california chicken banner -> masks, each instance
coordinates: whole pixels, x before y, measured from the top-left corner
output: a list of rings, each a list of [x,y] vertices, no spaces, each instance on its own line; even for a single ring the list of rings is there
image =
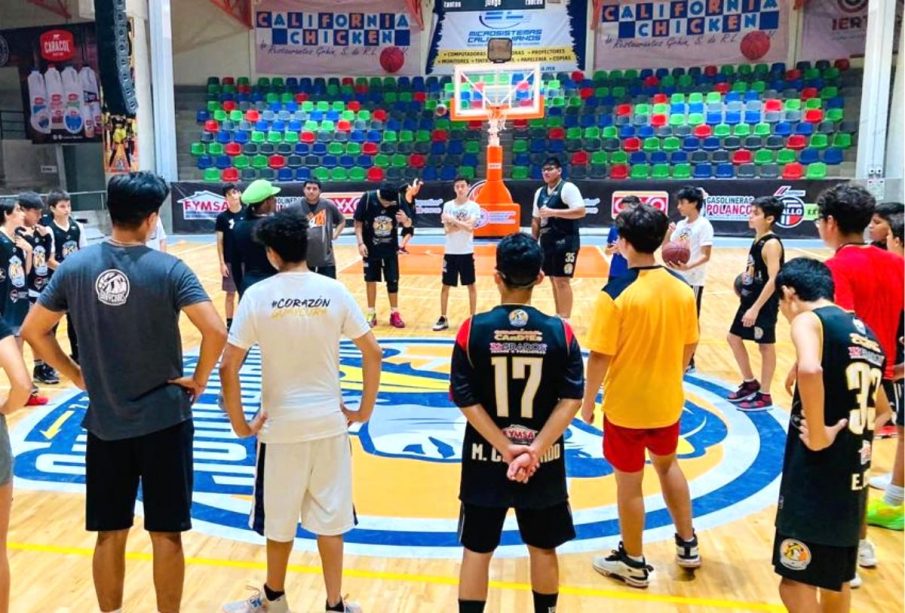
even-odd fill
[[[513,40],[513,62],[539,62],[543,71],[568,71],[585,68],[585,54],[587,3],[576,0],[436,0],[434,8],[435,17],[427,63],[427,72],[437,74],[453,74],[455,64],[473,64],[487,62],[487,42],[489,38],[508,38]]]
[[[422,72],[420,16],[410,14],[410,3],[404,0],[262,0],[254,7],[255,49],[255,67],[259,74],[304,76],[313,75],[416,75]]]
[[[599,11],[594,65],[596,69],[615,69],[701,66],[711,64],[769,63],[787,60],[791,0],[602,0],[595,4],[595,13]]]

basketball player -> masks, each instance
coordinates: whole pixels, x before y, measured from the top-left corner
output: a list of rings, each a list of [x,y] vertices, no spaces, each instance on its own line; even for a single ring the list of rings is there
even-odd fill
[[[79,223],[71,217],[71,201],[68,193],[60,191],[56,191],[48,193],[47,202],[51,217],[47,224],[54,234],[54,253],[49,262],[50,269],[55,270],[67,258],[82,248],[86,247],[86,237]],[[69,312],[66,316],[67,326],[67,334],[70,345],[70,356],[77,364],[79,360],[78,342]]]
[[[396,187],[389,183],[385,182],[380,185],[379,189],[365,192],[357,204],[354,215],[355,231],[359,252],[364,262],[364,276],[368,308],[367,318],[372,328],[377,325],[376,306],[376,282],[385,281],[391,310],[390,323],[393,327],[404,328],[405,324],[398,310],[399,269],[398,254],[398,226],[408,227],[412,226],[412,215],[407,203],[400,196]]]
[[[775,278],[784,262],[784,247],[781,240],[773,231],[774,225],[780,218],[784,209],[784,203],[774,196],[757,197],[751,204],[748,223],[755,232],[755,238],[749,250],[740,297],[740,303],[727,337],[727,341],[742,374],[743,381],[737,390],[728,395],[728,400],[736,405],[741,411],[752,412],[769,410],[772,406],[771,386],[776,367],[775,332],[778,314],[778,296],[775,290]],[[755,342],[760,352],[762,362],[760,382],[755,378],[744,342],[746,340]]]
[[[234,314],[236,294],[237,290],[231,270],[231,261],[233,246],[233,233],[236,224],[244,218],[244,211],[241,201],[241,192],[234,183],[225,183],[222,192],[227,204],[227,208],[217,215],[215,223],[215,233],[221,276],[221,288],[225,293],[225,313],[227,330],[231,327]]]
[[[776,521],[773,561],[775,572],[783,577],[778,591],[789,612],[841,612],[850,610],[850,583],[856,574],[860,523],[864,512],[866,478],[869,473],[871,442],[876,417],[889,409],[880,384],[886,357],[875,335],[856,315],[833,304],[834,284],[830,270],[821,261],[796,257],[779,272],[776,279],[782,313],[790,321],[792,341],[795,347],[797,379],[785,452]]]
[[[550,157],[543,163],[542,170],[545,185],[536,191],[533,204],[532,235],[539,240],[544,253],[543,273],[551,279],[557,315],[567,320],[571,315],[573,297],[570,281],[574,274],[580,247],[579,222],[586,214],[584,200],[575,184],[562,179],[562,167],[558,158]]]
[[[683,219],[676,224],[670,224],[667,236],[670,242],[684,244],[689,250],[690,256],[687,263],[666,262],[667,266],[679,272],[693,289],[696,301],[696,310],[699,322],[706,272],[706,267],[711,257],[714,234],[713,228],[709,220],[701,214],[705,197],[703,190],[692,186],[685,186],[676,193],[677,208]],[[691,372],[696,368],[693,354],[687,370]]]
[[[226,341],[226,329],[196,276],[181,259],[147,248],[146,241],[155,226],[159,209],[170,191],[163,179],[145,171],[113,176],[107,187],[107,204],[112,224],[112,238],[73,254],[57,270],[23,325],[23,334],[36,353],[91,396],[82,425],[87,429],[86,468],[86,530],[98,532],[93,564],[95,588],[101,612],[122,611],[127,537],[133,521],[138,485],[143,487],[144,527],[150,534],[154,556],[154,580],[158,612],[179,612],[183,586],[184,566],[181,533],[191,528],[193,422],[190,406],[203,391]],[[201,334],[200,355],[193,375],[184,375],[179,320],[183,312]],[[65,311],[70,311],[82,347],[81,366],[65,356],[52,331]]]
[[[29,303],[33,305],[48,282],[51,272],[49,263],[54,253],[53,234],[51,230],[40,223],[44,210],[43,201],[37,193],[21,194],[19,200],[24,212],[24,226],[19,230],[19,234],[32,246],[32,267],[27,279],[28,295]],[[54,385],[60,382],[58,375],[52,368],[43,362],[39,357],[35,356],[34,360],[33,379],[40,383]]]
[[[238,437],[258,435],[255,499],[249,526],[267,538],[267,581],[253,597],[224,606],[226,613],[289,612],[284,580],[300,517],[303,528],[317,535],[327,594],[326,611],[361,612],[360,607],[342,598],[343,534],[352,529],[356,522],[352,499],[351,448],[346,424],[367,422],[372,412],[379,384],[382,352],[369,326],[350,292],[340,282],[312,272],[305,264],[308,250],[308,220],[304,212],[290,208],[260,222],[256,233],[278,273],[250,288],[241,302],[220,367],[226,411]],[[363,391],[358,411],[343,406],[338,365],[340,338],[351,338],[363,355]],[[239,371],[249,349],[258,344],[262,359],[262,409],[249,424],[242,410]],[[303,357],[299,357],[298,346],[308,347]]]
[[[702,565],[692,519],[689,486],[676,457],[684,399],[682,378],[699,338],[694,292],[678,274],[656,264],[654,253],[662,243],[669,224],[666,215],[648,204],[621,211],[616,220],[619,233],[618,248],[630,265],[627,273],[607,284],[597,299],[587,345],[590,350],[581,418],[590,425],[594,420],[596,397],[603,383],[603,454],[615,470],[621,543],[609,556],[594,558],[594,570],[620,580],[633,587],[647,587],[652,569],[643,555],[644,503],[642,486],[646,451],[656,471],[675,528],[676,562],[680,567],[692,569]]]
[[[495,281],[501,296],[501,305],[467,320],[458,332],[452,358],[450,394],[468,420],[462,447],[459,538],[464,548],[459,587],[459,613],[482,613],[487,599],[489,563],[499,542],[508,508],[514,507],[521,537],[529,549],[534,613],[552,613],[556,610],[559,580],[556,548],[576,537],[568,499],[563,434],[579,408],[584,386],[581,349],[569,324],[529,306],[533,287],[541,283],[543,254],[537,242],[526,234],[516,233],[506,237],[497,245]]]
[[[897,202],[886,202],[877,204],[868,226],[868,232],[869,238],[872,244],[877,247],[883,249],[887,249],[886,239],[890,229],[890,221],[893,216],[905,214],[905,205]]]
[[[477,298],[474,253],[474,230],[481,214],[480,206],[468,197],[469,184],[466,178],[459,176],[454,179],[453,186],[456,197],[444,204],[441,216],[445,234],[445,242],[440,303],[441,315],[433,327],[434,332],[449,329],[447,313],[449,289],[456,286],[459,281],[468,289],[470,316],[475,316]]]
[[[148,237],[146,244],[149,248],[165,253],[167,252],[167,236],[161,219],[158,217],[157,222]]]
[[[404,183],[399,186],[400,197],[409,205],[409,210],[414,213],[415,207],[414,205],[415,197],[424,183],[416,177],[411,184]],[[408,227],[403,226],[401,230],[401,243],[399,247],[399,254],[409,254],[407,246],[414,236],[415,231],[414,223]]]
[[[315,179],[310,179],[304,182],[304,193],[305,197],[301,204],[301,208],[308,219],[308,252],[306,261],[309,270],[336,279],[336,266],[333,248],[333,242],[339,238],[345,225],[345,217],[333,201],[321,197],[321,182]]]
[[[617,248],[618,234],[618,229],[615,223],[609,229],[607,237],[607,244],[605,249],[606,255],[611,256],[608,277],[608,282],[625,274],[628,269],[628,265],[625,259],[619,252]],[[623,198],[621,202],[622,208],[632,208],[642,203],[638,196],[628,195]]]
[[[240,299],[246,290],[255,283],[272,276],[276,271],[267,258],[264,246],[255,241],[254,234],[255,229],[262,219],[272,214],[276,207],[276,196],[281,190],[263,178],[250,183],[241,196],[241,201],[247,206],[244,218],[236,223],[233,235],[233,247],[231,255],[231,270]]]

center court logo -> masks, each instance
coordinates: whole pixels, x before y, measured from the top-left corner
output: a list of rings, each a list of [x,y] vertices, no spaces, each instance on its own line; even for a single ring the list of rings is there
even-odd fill
[[[360,523],[346,538],[348,552],[362,556],[459,558],[457,538],[457,499],[461,446],[466,420],[448,398],[448,371],[453,339],[415,339],[383,339],[384,369],[378,403],[370,422],[353,430],[355,497]],[[729,390],[705,378],[686,377],[687,396],[679,450],[691,487],[698,530],[740,519],[775,502],[785,438],[784,428],[772,413],[742,414],[723,399]],[[263,541],[247,527],[254,475],[254,441],[236,439],[223,412],[216,405],[221,382],[214,377],[193,408],[196,433],[194,441],[194,530],[215,536],[256,543]],[[39,408],[17,424],[10,434],[16,455],[15,474],[18,488],[83,492],[86,436],[80,425],[88,404],[86,394],[79,392],[52,406]],[[562,548],[564,552],[594,551],[613,546],[619,537],[615,500],[604,497],[613,468],[601,457],[601,431],[575,420],[565,435],[565,452],[577,538]],[[349,406],[357,405],[361,394],[362,366],[359,351],[345,340],[340,347],[343,400]],[[672,538],[671,520],[660,495],[647,498],[647,540]],[[250,415],[260,404],[260,355],[253,351],[242,370],[243,402]],[[505,523],[500,555],[525,556],[516,525]],[[299,530],[296,545],[312,551],[316,545],[312,534]],[[186,370],[194,369],[198,355],[186,356]]]

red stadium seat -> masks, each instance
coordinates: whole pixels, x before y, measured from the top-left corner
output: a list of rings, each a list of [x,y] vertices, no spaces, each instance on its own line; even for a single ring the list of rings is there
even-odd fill
[[[585,80],[585,75],[583,71],[577,70],[571,73],[571,78],[573,82],[579,83]]]
[[[346,109],[353,111],[357,113],[361,108],[360,102],[356,100],[352,100],[346,103]]]
[[[343,132],[349,132],[351,129],[351,122],[345,119],[341,119],[337,121],[335,127],[336,131]]]
[[[384,109],[375,109],[371,115],[372,119],[380,121],[386,121],[388,114]]]
[[[625,164],[614,164],[610,169],[610,178],[618,180],[626,179],[628,176],[628,166]]]
[[[719,71],[718,67],[715,65],[707,65],[704,69],[704,74],[709,77],[716,76]]]
[[[656,93],[652,98],[652,104],[664,104],[669,102],[668,96],[664,93]]]
[[[420,169],[424,167],[426,163],[426,159],[424,155],[416,153],[410,155],[408,160],[409,166],[415,168]]]
[[[731,87],[730,83],[726,82],[723,82],[714,84],[714,91],[717,91],[724,95],[730,91]]]
[[[577,151],[572,155],[570,163],[574,166],[577,165],[582,166],[587,165],[589,161],[589,157],[587,152],[583,151]]]
[[[204,131],[207,132],[216,134],[219,130],[219,125],[217,121],[213,119],[207,119],[204,124]]]
[[[850,66],[850,62],[849,59],[845,58],[840,58],[842,59],[838,59],[834,62],[834,66],[841,71],[849,70]]]
[[[587,87],[588,88],[584,88],[580,89],[579,94],[582,99],[587,99],[593,96],[594,96],[594,89]]]
[[[781,112],[783,109],[783,104],[782,100],[776,99],[767,99],[764,103],[764,110],[770,112]]]
[[[234,156],[238,155],[242,153],[242,146],[238,143],[234,142],[230,142],[225,145],[224,150],[226,154],[230,156]]]
[[[224,169],[221,174],[221,178],[223,182],[239,182],[239,170],[233,167],[229,167],[231,168]]]
[[[221,83],[224,85],[234,85],[235,83],[234,77],[230,76],[225,76],[221,78]]]
[[[286,164],[286,159],[283,155],[276,154],[272,155],[268,158],[268,165],[270,168],[277,169],[283,168]]]
[[[260,114],[257,109],[251,109],[247,110],[245,114],[245,120],[249,122],[254,123],[260,120]]]
[[[378,144],[373,142],[368,141],[363,143],[361,147],[362,151],[362,154],[367,155],[376,155],[379,150]]]
[[[431,137],[432,142],[444,142],[448,141],[449,134],[446,130],[440,129],[432,130]]]
[[[807,140],[805,136],[798,134],[793,134],[788,137],[786,144],[786,147],[793,150],[799,150],[804,149],[807,145]]]
[[[797,80],[802,78],[802,74],[800,70],[796,69],[791,69],[786,72],[784,77],[787,82]]]
[[[640,151],[641,147],[641,140],[636,137],[629,137],[624,139],[622,145],[622,149],[627,152],[635,152]]]
[[[300,104],[308,100],[308,94],[304,92],[299,92],[294,95],[294,99],[296,103]]]
[[[749,164],[753,162],[753,156],[751,151],[746,149],[739,149],[732,153],[732,163],[736,165]]]
[[[467,129],[477,131],[483,129],[483,122],[479,120],[475,120],[467,122]],[[524,127],[527,127],[527,120],[516,120],[512,122],[513,129],[522,129],[520,122],[524,122]]]
[[[616,106],[615,113],[618,116],[630,116],[632,113],[632,105],[628,104],[620,104]]]
[[[552,127],[548,132],[548,138],[552,140],[563,140],[565,137],[565,130],[561,127]]]
[[[310,131],[303,131],[300,135],[300,141],[304,143],[311,144],[316,141],[316,136],[314,132]]]
[[[784,165],[782,173],[782,178],[786,180],[796,180],[802,178],[804,171],[803,167],[800,163],[794,162]]]
[[[384,178],[384,172],[382,168],[375,166],[369,168],[367,174],[367,180],[370,182],[381,182]]]
[[[414,92],[412,97],[415,102],[419,102],[423,103],[426,100],[427,96],[426,92],[422,91],[418,91]],[[348,109],[348,105],[347,103],[347,107]]]
[[[643,86],[650,88],[657,87],[660,82],[659,78],[653,75],[646,77],[643,81]]]
[[[227,100],[222,103],[222,109],[227,112],[231,112],[237,108],[237,103],[233,100]]]
[[[819,97],[819,90],[815,87],[806,87],[801,90],[800,98],[803,100]]]
[[[811,123],[819,123],[823,121],[824,117],[824,113],[822,109],[809,109],[805,111],[804,121]]]
[[[661,127],[666,125],[668,121],[668,116],[664,114],[655,114],[651,116],[651,125],[654,127]]]
[[[695,126],[693,130],[693,135],[698,138],[706,138],[712,135],[712,126],[705,124],[700,124],[702,125]]]

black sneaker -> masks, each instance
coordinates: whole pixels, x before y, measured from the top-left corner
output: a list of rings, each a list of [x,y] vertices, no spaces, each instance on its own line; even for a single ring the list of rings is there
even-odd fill
[[[51,367],[45,364],[35,365],[33,372],[33,380],[42,384],[52,385],[59,384],[60,380],[55,370]]]
[[[440,331],[447,330],[449,327],[448,321],[446,317],[441,316],[434,325],[432,329],[434,331]]]
[[[613,550],[609,556],[593,558],[593,567],[597,572],[620,580],[632,587],[645,588],[649,585],[649,577],[654,568],[647,564],[645,559],[639,562],[631,559],[626,552],[621,541],[617,550]]]
[[[760,391],[760,383],[756,380],[751,381],[745,381],[739,386],[735,392],[730,393],[727,397],[728,401],[735,403],[742,402],[751,398]]]
[[[678,534],[675,534],[676,556],[676,562],[680,567],[688,569],[695,569],[701,567],[701,558],[699,552],[697,535],[695,533],[690,541],[683,540]]]

